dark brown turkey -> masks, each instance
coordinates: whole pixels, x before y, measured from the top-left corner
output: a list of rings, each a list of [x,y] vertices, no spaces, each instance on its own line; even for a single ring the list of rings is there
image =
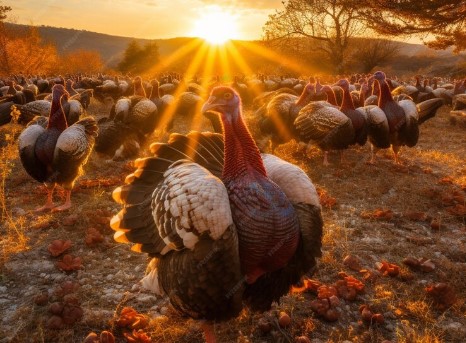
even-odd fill
[[[368,113],[369,121],[377,121],[378,125],[369,130],[369,139],[372,144],[372,154],[370,163],[375,163],[375,155],[378,150],[391,147],[394,153],[395,163],[399,164],[398,152],[403,144],[411,148],[417,144],[419,137],[419,125],[436,115],[437,110],[443,105],[443,100],[439,98],[430,99],[417,104],[409,99],[395,101],[387,83],[385,73],[378,71],[373,75],[379,86],[378,106],[383,112],[385,116],[379,111],[374,110]]]
[[[156,143],[151,146],[154,157],[135,160],[137,170],[125,179],[126,184],[113,191],[113,198],[125,207],[110,221],[117,241],[137,243],[132,250],[145,252],[155,258],[151,264],[152,271],[144,278],[143,285],[169,297],[173,306],[182,313],[195,319],[224,320],[237,316],[245,305],[258,312],[269,309],[273,301],[279,301],[300,278],[315,267],[316,259],[321,253],[322,220],[321,209],[315,187],[307,176],[301,169],[274,156],[260,153],[242,118],[240,96],[231,87],[218,87],[213,89],[210,97],[203,107],[203,112],[212,111],[219,113],[225,134],[191,132],[187,135],[172,134],[168,143]],[[205,337],[210,337],[211,332],[207,325]]]
[[[66,102],[68,94],[62,85],[57,84],[52,89],[53,98],[49,118],[39,117],[32,121],[19,137],[19,151],[22,164],[28,174],[36,180],[46,185],[48,194],[47,201],[45,205],[36,210],[52,209],[58,211],[65,210],[71,207],[70,195],[75,181],[82,171],[82,167],[86,162],[91,152],[97,132],[96,121],[91,117],[84,118],[69,126],[68,125],[63,106]],[[54,189],[57,184],[64,187],[66,195],[66,202],[61,206],[57,207],[53,204],[52,199]]]

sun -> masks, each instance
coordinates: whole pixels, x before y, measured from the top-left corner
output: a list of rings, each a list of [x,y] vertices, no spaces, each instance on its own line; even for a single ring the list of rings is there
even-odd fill
[[[237,38],[238,34],[236,19],[234,15],[226,10],[219,7],[207,8],[196,21],[194,25],[194,28],[191,34],[194,36],[202,38],[212,44],[222,44],[231,39]]]

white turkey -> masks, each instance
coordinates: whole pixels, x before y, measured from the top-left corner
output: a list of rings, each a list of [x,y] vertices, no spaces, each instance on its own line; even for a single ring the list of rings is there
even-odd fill
[[[219,112],[225,134],[191,132],[187,135],[172,134],[168,143],[152,144],[153,157],[135,160],[136,171],[126,177],[126,184],[113,191],[113,198],[125,207],[110,222],[118,242],[134,242],[133,250],[145,252],[155,259],[150,264],[151,271],[143,280],[143,286],[167,296],[174,307],[183,314],[196,319],[225,320],[236,317],[245,305],[256,311],[268,310],[272,303],[288,293],[290,286],[299,282],[302,276],[312,270],[320,253],[322,230],[321,209],[315,187],[301,169],[272,155],[261,155],[242,117],[240,96],[230,87],[216,87],[202,110]],[[211,327],[207,324],[204,328],[207,340],[213,337]]]
[[[82,167],[86,162],[91,152],[98,129],[94,118],[88,117],[78,121],[74,125],[68,126],[63,107],[63,102],[68,95],[63,85],[54,85],[53,90],[53,96],[50,114],[48,119],[44,117],[38,117],[19,135],[19,152],[22,164],[28,174],[39,182],[44,183],[47,187],[47,200],[45,205],[35,210],[39,211],[51,209],[55,211],[61,211],[71,208],[70,196],[75,181],[82,172]],[[61,206],[56,207],[53,203],[53,192],[56,185],[60,185],[65,189],[66,199],[65,203]]]

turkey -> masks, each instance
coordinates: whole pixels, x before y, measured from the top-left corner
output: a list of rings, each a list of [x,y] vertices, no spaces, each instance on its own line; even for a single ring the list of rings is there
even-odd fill
[[[299,112],[312,98],[315,94],[315,88],[314,84],[308,83],[299,97],[295,95],[287,93],[281,93],[273,97],[264,108],[258,110],[256,115],[260,117],[259,127],[261,132],[266,136],[266,140],[270,140],[271,150],[273,152],[276,146],[287,142],[297,137],[296,133],[294,129],[293,123]]]
[[[99,153],[101,153],[111,157],[115,160],[131,157],[136,155],[142,145],[145,141],[146,136],[152,133],[158,125],[161,118],[159,114],[158,109],[154,102],[145,97],[145,90],[142,85],[142,81],[140,77],[136,77],[134,84],[134,95],[128,98],[124,97],[119,99],[112,108],[109,118],[99,119],[99,125],[100,133],[96,140],[95,150]]]
[[[337,83],[343,90],[343,96],[342,103],[339,110],[351,119],[352,125],[354,131],[352,144],[358,144],[362,146],[366,143],[367,139],[367,119],[364,113],[357,111],[353,103],[353,100],[349,90],[349,83],[347,79],[342,79]]]
[[[43,183],[47,186],[47,200],[44,206],[35,210],[40,211],[51,209],[55,211],[62,211],[71,207],[70,194],[76,179],[82,172],[82,167],[86,162],[91,152],[97,132],[97,126],[95,120],[91,117],[85,118],[68,127],[63,107],[63,101],[68,95],[63,85],[54,85],[53,90],[53,96],[50,114],[48,119],[44,117],[38,117],[19,135],[19,153],[22,164],[28,174],[36,180]],[[55,207],[52,201],[53,191],[57,184],[65,188],[66,200],[62,206]]]
[[[85,110],[87,109],[90,104],[90,100],[94,91],[91,89],[75,89],[74,86],[75,84],[73,80],[69,79],[66,82],[66,89],[70,95],[73,100],[77,100]]]
[[[297,117],[294,122],[294,126],[298,134],[301,141],[306,142],[314,142],[324,153],[324,166],[328,166],[328,150],[340,150],[347,149],[354,141],[354,130],[350,118],[334,106],[325,101],[315,101],[310,103],[301,109]]]
[[[378,149],[387,148],[391,145],[394,153],[395,163],[400,164],[398,153],[401,146],[406,145],[410,147],[416,146],[419,136],[419,125],[436,114],[437,109],[443,105],[443,99],[437,98],[427,100],[416,105],[413,101],[408,99],[397,102],[394,100],[387,84],[385,73],[379,71],[374,74],[375,79],[379,85],[380,90],[378,107],[384,112],[386,119],[381,122],[379,128],[376,133],[369,131],[369,138],[372,144],[372,155],[370,163],[374,163],[376,153]]]
[[[23,105],[35,100],[33,92],[29,90],[25,89],[17,91],[15,87],[16,85],[14,81],[8,82],[8,87],[6,95],[0,98],[0,126],[6,124],[10,122],[12,117],[11,114],[12,107],[13,105],[18,108]]]
[[[331,104],[331,105],[338,106],[337,100],[335,94],[333,90],[330,86],[326,85],[322,86],[319,82],[316,86],[316,97],[318,98],[323,95],[325,100]]]
[[[45,117],[49,115],[51,107],[51,102],[44,100],[36,100],[23,105],[14,105],[20,112],[18,122],[24,125],[32,121],[35,116],[43,116]]]
[[[156,143],[151,146],[154,157],[135,160],[136,171],[126,177],[126,184],[114,190],[113,198],[125,207],[111,221],[116,241],[137,243],[131,249],[147,253],[154,258],[150,265],[150,271],[143,280],[143,286],[168,296],[173,306],[183,314],[196,319],[227,320],[238,315],[245,304],[253,311],[267,311],[273,302],[288,293],[291,285],[298,283],[302,276],[313,269],[320,254],[322,230],[321,209],[315,187],[301,169],[272,155],[261,155],[242,117],[240,96],[231,87],[217,87],[212,90],[210,97],[203,107],[203,112],[219,112],[225,134],[191,132],[187,135],[172,134],[168,143]],[[210,325],[204,325],[207,340],[213,336]]]
[[[466,94],[458,94],[453,96],[452,106],[452,110],[462,110],[466,109]]]

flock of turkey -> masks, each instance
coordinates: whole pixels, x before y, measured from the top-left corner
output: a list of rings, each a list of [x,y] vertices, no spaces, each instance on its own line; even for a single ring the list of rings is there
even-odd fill
[[[142,284],[147,288],[166,295],[177,310],[195,319],[222,320],[237,316],[245,305],[255,311],[265,311],[305,275],[312,272],[320,255],[323,223],[318,194],[310,179],[300,168],[264,151],[270,143],[269,152],[273,153],[276,146],[294,139],[305,144],[316,144],[324,153],[324,165],[328,165],[327,154],[333,150],[342,151],[355,144],[364,145],[368,140],[373,148],[370,163],[375,163],[375,154],[380,149],[393,148],[396,163],[400,163],[398,155],[401,146],[415,146],[419,137],[419,125],[433,117],[442,105],[451,104],[454,112],[466,109],[466,79],[450,83],[439,78],[423,81],[417,76],[415,85],[388,78],[380,70],[372,75],[355,75],[326,84],[313,77],[306,80],[287,78],[237,78],[228,85],[215,78],[207,84],[195,78],[188,83],[175,73],[150,81],[99,75],[94,77],[50,78],[17,76],[0,82],[0,125],[16,120],[27,127],[19,134],[18,145],[22,164],[29,175],[48,187],[47,203],[36,210],[62,211],[71,208],[70,191],[93,150],[114,159],[141,157],[143,147],[156,129],[162,137],[172,129],[175,119],[189,120],[201,113],[210,120],[214,132],[171,133],[167,143],[152,143],[149,157],[135,159],[135,169],[113,193],[114,200],[122,205],[122,210],[110,220],[116,242],[133,242],[133,250],[147,253],[154,259]],[[97,120],[85,113],[92,97],[100,101],[113,103],[109,115]],[[253,137],[242,115],[242,105],[252,107],[261,137]],[[66,203],[55,208],[51,197],[57,184],[66,190]],[[210,326],[205,324],[206,338],[212,337]]]

